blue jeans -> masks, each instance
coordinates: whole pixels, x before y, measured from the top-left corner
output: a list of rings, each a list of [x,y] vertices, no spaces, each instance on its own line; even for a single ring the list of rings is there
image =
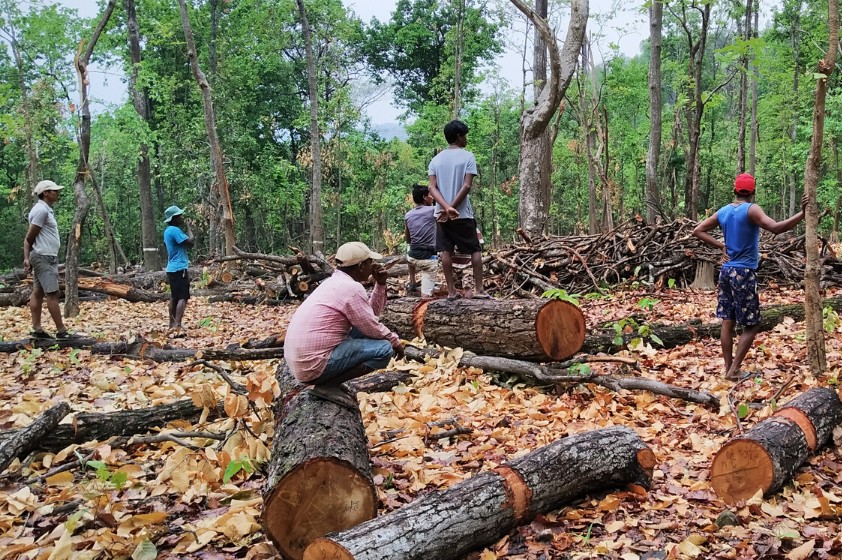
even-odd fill
[[[387,366],[394,353],[391,343],[383,338],[378,340],[366,338],[356,329],[352,328],[347,339],[334,348],[329,357],[325,369],[319,377],[311,382],[315,385],[320,385],[328,382],[360,364],[364,364],[372,370],[382,369]]]

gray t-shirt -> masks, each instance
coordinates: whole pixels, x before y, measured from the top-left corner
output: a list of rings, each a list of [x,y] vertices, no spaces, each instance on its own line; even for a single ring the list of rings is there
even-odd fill
[[[52,209],[44,200],[39,200],[33,207],[30,212],[28,218],[29,223],[40,227],[41,229],[31,249],[42,255],[49,256],[57,256],[60,246],[60,238],[57,223]]]
[[[443,150],[433,158],[429,165],[428,176],[436,176],[438,188],[446,201],[451,202],[461,189],[466,175],[470,174],[475,176],[478,174],[476,160],[472,153],[462,148],[449,148]],[[462,218],[474,218],[469,196],[456,208]],[[441,206],[436,202],[435,211],[435,216],[439,216],[442,210]]]
[[[433,206],[417,206],[405,214],[405,221],[410,234],[411,245],[422,245],[435,247],[436,241],[436,221]]]

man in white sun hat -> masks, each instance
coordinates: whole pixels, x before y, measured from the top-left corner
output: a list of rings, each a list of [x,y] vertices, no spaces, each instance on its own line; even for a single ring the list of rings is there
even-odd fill
[[[387,272],[373,262],[383,257],[361,242],[349,242],[339,247],[335,257],[337,268],[331,277],[322,282],[295,312],[289,324],[284,344],[285,361],[297,380],[313,386],[311,392],[324,399],[352,409],[358,406],[354,397],[343,389],[342,383],[387,366],[393,355],[403,356],[404,348],[399,337],[380,322],[378,317],[386,305],[386,288]],[[375,286],[369,297],[362,283],[374,276]]]
[[[60,191],[64,188],[49,180],[42,180],[36,186],[33,192],[39,199],[28,215],[29,228],[23,242],[24,269],[27,274],[32,269],[34,281],[29,303],[32,322],[31,339],[48,339],[53,337],[43,329],[41,322],[43,302],[46,300],[49,313],[58,329],[55,338],[62,339],[71,337],[64,324],[59,304],[58,252],[60,247],[60,236],[52,208],[59,198]]]
[[[175,338],[187,336],[182,327],[182,322],[190,295],[190,281],[188,272],[189,264],[187,249],[193,246],[195,240],[190,225],[183,217],[184,210],[174,205],[165,209],[165,219],[166,227],[163,235],[168,257],[168,261],[166,269],[171,295],[169,306],[169,327],[171,335]],[[182,231],[182,225],[186,231]]]

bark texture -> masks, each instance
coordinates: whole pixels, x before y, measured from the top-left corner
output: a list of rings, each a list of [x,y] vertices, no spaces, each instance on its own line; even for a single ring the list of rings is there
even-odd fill
[[[305,551],[304,560],[445,560],[462,558],[469,552],[494,542],[516,527],[538,514],[556,509],[578,496],[599,490],[632,484],[648,488],[655,463],[654,455],[631,428],[613,427],[563,438],[492,471],[481,473],[444,491],[431,493],[400,509],[347,530],[317,540]]]
[[[315,539],[331,532],[344,530],[376,516],[377,498],[372,478],[367,439],[359,410],[352,410],[317,397],[295,381],[286,366],[278,369],[278,379],[281,386],[281,396],[276,402],[276,426],[271,459],[266,468],[267,475],[262,519],[264,530],[274,543],[283,558],[301,560],[306,547]]]
[[[2,473],[16,457],[23,456],[38,448],[41,439],[49,433],[54,431],[59,422],[70,412],[70,405],[64,402],[50,408],[44,412],[29,426],[16,432],[13,436],[0,442],[0,473]]]
[[[821,448],[830,440],[834,427],[842,423],[842,402],[836,392],[829,388],[815,388],[800,395],[788,403],[771,417],[761,422],[745,434],[728,442],[715,456],[711,465],[711,485],[718,496],[728,503],[732,503],[750,498],[759,490],[768,495],[780,489],[806,460],[809,454]]]
[[[660,207],[660,197],[658,181],[658,165],[660,156],[662,129],[661,78],[661,42],[663,19],[663,1],[653,0],[649,8],[650,46],[650,57],[648,79],[650,128],[649,143],[646,164],[646,215],[648,224],[655,223]]]

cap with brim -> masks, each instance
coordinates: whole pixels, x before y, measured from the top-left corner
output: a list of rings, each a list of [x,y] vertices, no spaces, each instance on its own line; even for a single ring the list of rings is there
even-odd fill
[[[337,264],[343,267],[355,265],[369,259],[379,260],[383,258],[382,255],[371,250],[368,246],[361,242],[350,242],[344,244],[338,248],[335,257]]]
[[[60,190],[64,188],[64,186],[57,185],[56,183],[50,180],[41,180],[36,186],[33,191],[34,195],[40,195],[48,191],[56,191]]]
[[[169,206],[165,211],[165,223],[170,223],[172,218],[179,215],[183,214],[184,210],[176,206]]]
[[[735,178],[734,191],[739,194],[744,194],[746,195],[754,193],[756,185],[755,178],[750,174],[744,173],[739,175]]]

